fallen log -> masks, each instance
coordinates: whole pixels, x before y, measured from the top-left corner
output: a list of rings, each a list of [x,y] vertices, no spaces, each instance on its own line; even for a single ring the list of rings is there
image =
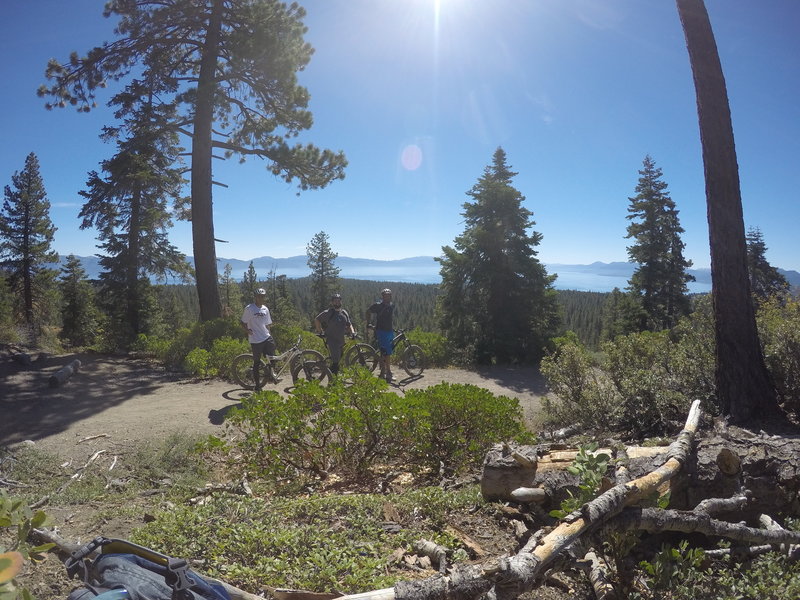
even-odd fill
[[[390,593],[386,589],[363,594],[342,596],[342,600],[374,600],[379,597],[383,600],[443,600],[447,599],[476,600],[485,595],[501,600],[511,599],[535,588],[547,569],[555,564],[557,558],[585,532],[599,527],[629,506],[649,496],[678,472],[688,459],[692,441],[700,420],[700,402],[695,400],[689,413],[684,429],[670,447],[666,462],[647,475],[612,488],[571,515],[542,538],[535,537],[536,542],[527,544],[520,553],[508,558],[502,558],[485,565],[469,565],[454,568],[450,573],[421,580],[398,582]]]
[[[81,365],[81,361],[79,359],[75,359],[60,369],[49,378],[49,387],[57,387],[64,384],[74,373],[77,373]]]

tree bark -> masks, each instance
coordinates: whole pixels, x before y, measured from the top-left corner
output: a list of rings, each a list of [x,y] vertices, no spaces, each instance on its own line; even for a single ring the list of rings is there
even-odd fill
[[[193,249],[201,320],[206,321],[221,317],[222,312],[218,288],[212,199],[212,133],[214,98],[217,85],[215,79],[222,21],[222,0],[214,0],[212,6],[198,79],[192,143],[191,190]]]
[[[777,397],[766,368],[758,337],[747,269],[746,247],[739,178],[731,117],[725,81],[712,29],[703,0],[677,0],[678,11],[685,35],[695,86],[705,176],[712,277],[712,292],[716,346],[716,389],[725,413],[735,423],[748,423],[751,419],[768,417],[777,411]]]

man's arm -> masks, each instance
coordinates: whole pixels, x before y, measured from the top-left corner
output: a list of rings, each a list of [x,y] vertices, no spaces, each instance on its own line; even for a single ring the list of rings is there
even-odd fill
[[[319,334],[323,333],[321,323],[318,317],[314,319],[314,324],[316,333]]]

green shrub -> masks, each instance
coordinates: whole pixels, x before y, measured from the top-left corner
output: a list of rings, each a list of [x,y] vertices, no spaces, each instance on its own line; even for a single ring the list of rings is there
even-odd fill
[[[800,417],[800,302],[794,299],[784,300],[773,298],[762,304],[758,312],[757,319],[765,360],[785,409]]]
[[[444,382],[425,389],[407,391],[404,400],[414,407],[412,413],[416,415],[410,450],[412,463],[421,465],[432,470],[438,470],[441,461],[446,471],[455,472],[480,465],[491,446],[500,441],[515,441],[521,443],[531,443],[534,437],[524,427],[522,410],[517,399],[504,396],[496,396],[487,390],[470,384],[450,384]]]
[[[489,447],[499,440],[529,442],[533,438],[524,428],[521,409],[516,399],[498,397],[476,386],[443,384],[399,395],[387,390],[387,384],[364,370],[348,370],[326,388],[315,382],[300,382],[286,398],[272,391],[253,394],[228,413],[228,421],[237,433],[225,448],[240,467],[256,475],[276,479],[300,475],[326,477],[332,470],[351,479],[372,477],[375,465],[398,465],[406,469],[439,471],[440,461],[451,474],[479,465]],[[219,439],[208,447],[219,446]]]
[[[213,341],[209,357],[209,367],[213,375],[219,377],[227,377],[230,372],[230,369],[233,359],[240,354],[250,352],[250,347],[246,340],[238,339],[234,339],[228,336],[225,336],[221,338]]]
[[[567,332],[566,336],[554,339],[554,350],[542,359],[540,369],[547,380],[554,397],[549,394],[544,398],[544,407],[550,422],[556,425],[569,425],[578,424],[586,428],[610,429],[615,423],[615,412],[620,403],[620,399],[610,382],[594,362],[591,355],[574,332]]]
[[[450,345],[445,337],[442,334],[425,331],[418,327],[408,332],[408,337],[412,344],[420,346],[424,352],[427,360],[426,367],[445,367],[451,365],[451,354]]]
[[[659,332],[641,332],[618,337],[612,342],[606,342],[601,346],[605,357],[602,365],[604,370],[622,401],[618,409],[618,427],[626,429],[639,436],[670,431],[674,422],[682,422],[690,407],[692,401],[685,395],[672,363],[673,346],[667,331]]]
[[[184,368],[188,373],[201,378],[206,378],[215,375],[210,366],[210,352],[202,348],[195,348],[189,352],[184,361]]]

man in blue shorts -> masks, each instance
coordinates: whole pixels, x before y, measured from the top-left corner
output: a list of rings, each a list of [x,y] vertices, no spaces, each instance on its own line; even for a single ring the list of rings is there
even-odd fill
[[[373,304],[369,307],[366,313],[367,326],[369,326],[372,315],[376,314],[375,325],[376,337],[380,354],[381,378],[385,378],[388,383],[392,381],[391,365],[390,367],[392,351],[393,327],[393,315],[394,305],[392,302],[392,292],[388,287],[381,291],[381,301]]]

